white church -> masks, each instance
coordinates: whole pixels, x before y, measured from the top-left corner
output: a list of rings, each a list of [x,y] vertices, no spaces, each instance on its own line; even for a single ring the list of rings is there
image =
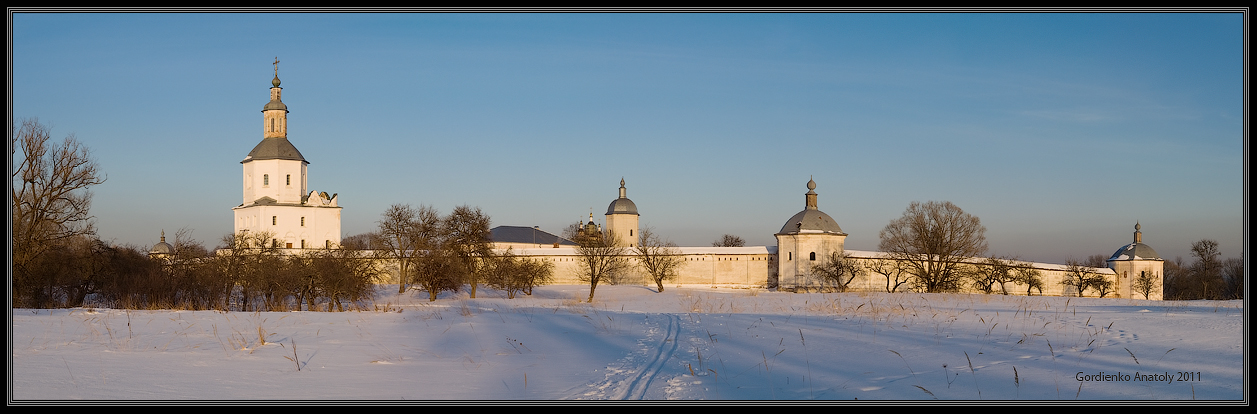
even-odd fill
[[[310,190],[308,186],[308,162],[287,137],[287,108],[282,99],[277,66],[268,101],[263,108],[263,138],[242,161],[242,203],[233,208],[235,233],[270,234],[272,245],[295,254],[301,249],[336,248],[341,240],[341,208],[336,195]],[[723,247],[679,247],[684,263],[669,285],[739,288],[776,288],[784,290],[810,290],[819,284],[809,276],[810,268],[833,252],[844,252],[855,260],[866,262],[884,259],[885,253],[845,250],[844,243],[847,235],[833,218],[819,209],[815,181],[808,180],[803,209],[789,218],[776,234],[777,246]],[[573,243],[536,228],[501,226],[492,230],[496,249],[510,249],[519,255],[553,263],[555,284],[579,284],[579,256]],[[1133,283],[1140,274],[1151,274],[1159,281],[1163,278],[1163,261],[1151,247],[1143,243],[1140,227],[1137,223],[1133,242],[1122,247],[1108,259],[1108,267],[1091,270],[1114,281],[1113,297],[1134,298],[1138,295]],[[605,214],[606,230],[620,238],[620,246],[636,247],[640,235],[638,206],[627,195],[625,181],[621,179],[617,198],[612,200]],[[1076,296],[1076,292],[1062,283],[1066,265],[1018,262],[1017,266],[1040,270],[1043,282],[1040,295]],[[848,285],[850,291],[886,292],[886,278],[872,272],[864,272]],[[644,272],[623,276],[627,283],[646,280]],[[1158,283],[1149,299],[1162,299],[1162,286]],[[1028,292],[1026,286],[1006,286],[1010,292]],[[396,283],[397,275],[383,275],[379,281]],[[592,212],[587,226],[594,226]]]
[[[278,76],[277,61],[275,74],[270,91],[270,101],[263,106],[263,138],[241,162],[243,171],[242,184],[242,203],[234,208],[234,233],[271,234],[271,243],[276,247],[289,249],[300,248],[328,248],[338,246],[341,240],[341,209],[338,205],[337,195],[310,190],[308,186],[308,162],[287,138],[287,108],[281,98],[282,90]]]

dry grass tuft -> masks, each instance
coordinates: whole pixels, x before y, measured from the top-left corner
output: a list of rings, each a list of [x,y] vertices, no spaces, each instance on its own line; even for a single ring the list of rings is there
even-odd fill
[[[464,300],[465,301],[460,301],[459,314],[465,317],[469,317],[475,315],[479,313],[479,309],[474,309],[468,305],[468,301]]]

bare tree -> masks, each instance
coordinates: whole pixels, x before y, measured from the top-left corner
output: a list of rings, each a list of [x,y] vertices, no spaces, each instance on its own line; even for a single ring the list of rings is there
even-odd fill
[[[1192,278],[1188,266],[1181,256],[1171,260],[1165,260],[1163,263],[1163,296],[1169,299],[1178,300],[1199,298],[1191,296],[1191,289],[1195,286],[1200,285],[1192,283]]]
[[[1096,255],[1087,256],[1089,257],[1082,263],[1085,266],[1093,268],[1107,268],[1107,257],[1103,255],[1097,254]]]
[[[663,281],[675,278],[679,268],[685,261],[674,243],[663,240],[648,227],[640,230],[639,235],[640,240],[638,246],[634,249],[640,264],[655,282],[657,286],[657,292],[664,292]]]
[[[1015,283],[1027,286],[1027,296],[1031,296],[1032,290],[1037,289],[1042,296],[1043,292],[1044,282],[1042,278],[1042,272],[1039,270],[1029,266],[1021,266],[1015,268],[1014,272],[1015,278]]]
[[[1115,277],[1111,279],[1099,273],[1095,274],[1099,277],[1093,277],[1090,281],[1090,287],[1096,290],[1100,297],[1106,297],[1106,295],[1116,289],[1116,282]],[[1108,269],[1107,256],[1099,254],[1088,256],[1084,265],[1094,269]]]
[[[1099,275],[1091,280],[1091,287],[1097,291],[1098,295],[1102,298],[1106,297],[1108,293],[1111,293],[1115,288],[1115,284],[1113,280],[1103,276],[1104,275]]]
[[[89,151],[70,134],[59,144],[50,143],[50,128],[33,118],[22,120],[20,127],[15,124],[11,137],[12,184],[11,189],[12,214],[11,225],[13,287],[19,303],[24,292],[34,283],[30,279],[33,262],[59,244],[72,238],[94,235],[93,218],[90,214],[91,195],[89,188],[104,182],[105,178]]]
[[[307,303],[308,310],[314,310],[314,297],[320,297],[328,299],[327,311],[332,311],[334,305],[337,311],[344,311],[343,301],[347,300],[350,304],[369,299],[374,295],[374,277],[379,272],[378,262],[368,255],[355,244],[347,244],[342,242],[339,248],[325,248],[308,253],[305,257],[313,271],[309,283]]]
[[[864,268],[844,252],[832,251],[829,255],[825,256],[818,264],[812,265],[809,271],[810,276],[820,281],[823,287],[828,285],[841,292],[847,290],[849,285],[853,279],[864,272]]]
[[[1112,290],[1114,285],[1113,281],[1098,272],[1096,267],[1087,264],[1093,264],[1094,259],[1090,259],[1086,262],[1081,262],[1071,259],[1066,262],[1065,273],[1061,283],[1066,286],[1073,288],[1076,296],[1081,297],[1085,295],[1085,291],[1090,288],[1095,288],[1102,298]]]
[[[729,234],[725,234],[719,239],[718,239],[712,243],[712,247],[745,247],[745,241],[740,237],[735,235]]]
[[[519,258],[514,254],[513,249],[509,248],[505,252],[492,254],[486,261],[483,266],[485,276],[482,280],[488,285],[506,292],[508,299],[513,299],[516,294],[524,289],[520,273]]]
[[[199,293],[196,287],[186,288],[179,286],[184,282],[170,276],[172,275],[163,268],[167,263],[146,256],[142,248],[109,246],[107,257],[110,269],[96,296],[102,303],[114,308],[139,309],[150,309],[161,307],[181,306],[185,309],[204,308],[207,303],[202,299],[187,295]]]
[[[490,233],[490,218],[479,209],[464,205],[455,208],[442,222],[442,232],[446,240],[445,246],[452,250],[453,255],[460,260],[463,279],[470,285],[470,297],[475,299],[479,276],[483,272],[480,268],[483,261],[489,257],[492,244]]]
[[[111,260],[117,251],[103,241],[91,236],[76,236],[61,241],[38,257],[32,273],[39,284],[40,290],[37,294],[28,296],[35,299],[34,303],[45,307],[74,307],[81,306],[87,296],[98,292],[99,286],[110,278]]]
[[[950,202],[931,202],[926,203],[914,202],[906,209],[902,217],[891,221],[880,233],[880,249],[892,259],[901,260],[910,268],[919,288],[927,292],[946,292],[958,290],[961,286],[967,260],[982,255],[986,250],[985,229],[978,218],[966,213]]]
[[[1145,299],[1149,299],[1152,292],[1159,287],[1158,277],[1150,271],[1140,271],[1138,275],[1133,279],[1132,287],[1135,292],[1144,295]]]
[[[574,241],[579,245],[576,249],[577,259],[581,265],[578,275],[579,280],[590,282],[590,293],[588,301],[592,303],[597,285],[602,282],[614,277],[618,274],[628,270],[629,264],[625,256],[628,249],[620,245],[619,240],[613,232],[607,231],[599,233],[579,233]]]
[[[442,245],[427,251],[414,260],[414,283],[421,288],[429,293],[429,301],[435,301],[441,291],[457,291],[461,288],[464,281],[463,275],[466,271],[463,267],[463,261],[447,246]]]
[[[378,222],[377,238],[372,242],[391,259],[396,260],[399,271],[399,294],[404,293],[411,275],[410,268],[419,252],[432,247],[440,228],[440,217],[436,210],[428,206],[412,207],[410,205],[394,204],[385,211]]]
[[[546,282],[550,279],[553,269],[553,263],[546,261],[536,260],[520,257],[514,254],[512,250],[508,248],[505,252],[491,256],[486,262],[486,283],[507,292],[508,299],[513,299],[517,293],[522,292],[530,295],[533,286]]]
[[[561,238],[572,241],[576,241],[580,238],[583,237],[584,229],[583,225],[579,222],[571,224],[562,230],[561,234]]]
[[[1245,297],[1244,292],[1244,281],[1245,277],[1244,270],[1244,260],[1237,258],[1229,258],[1222,262],[1222,272],[1226,280],[1227,289],[1231,299],[1242,299]]]
[[[883,276],[886,280],[886,285],[885,289],[887,293],[892,293],[911,280],[911,275],[908,270],[903,261],[890,259],[874,259],[866,261],[865,266],[866,270]]]
[[[534,287],[551,283],[553,279],[554,264],[548,261],[536,259],[522,258],[520,261],[520,271],[524,276],[524,281],[522,284],[522,292],[531,297]]]
[[[202,242],[194,238],[192,229],[185,227],[176,232],[173,247],[174,252],[166,266],[166,273],[172,283],[176,297],[172,297],[171,305],[178,306],[189,309],[208,309],[219,303],[222,290],[216,288],[222,284],[210,266],[213,256]]]
[[[223,308],[230,309],[230,301],[236,288],[239,288],[240,305],[238,309],[242,311],[252,311],[261,310],[257,304],[259,294],[265,295],[270,286],[271,276],[277,274],[281,266],[278,246],[273,241],[274,234],[268,232],[242,232],[225,236],[219,249],[221,253],[214,258],[216,271],[220,273],[227,293],[222,296],[224,301]]]
[[[1219,259],[1220,254],[1217,241],[1207,239],[1203,239],[1193,243],[1191,247],[1191,255],[1196,259],[1190,268],[1190,273],[1193,280],[1199,287],[1193,286],[1194,297],[1202,299],[1224,299],[1224,282],[1222,276],[1222,263]]]
[[[1016,278],[1013,268],[1013,259],[994,257],[989,257],[984,259],[979,263],[974,264],[968,275],[973,282],[973,287],[981,291],[985,294],[989,294],[994,293],[995,287],[998,284],[1002,294],[1008,295],[1008,291],[1005,283],[1014,282]]]

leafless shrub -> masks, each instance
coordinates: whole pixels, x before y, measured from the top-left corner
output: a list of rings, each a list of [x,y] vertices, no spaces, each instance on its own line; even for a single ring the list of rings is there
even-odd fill
[[[726,234],[712,243],[712,247],[745,247],[745,242],[741,237],[734,235],[730,234]]]
[[[832,251],[817,264],[810,266],[809,275],[820,282],[822,286],[834,289],[838,291],[846,291],[849,285],[854,278],[864,273],[866,269],[844,252]]]

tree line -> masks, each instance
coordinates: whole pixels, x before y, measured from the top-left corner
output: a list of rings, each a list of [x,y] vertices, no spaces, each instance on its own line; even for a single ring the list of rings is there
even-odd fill
[[[75,236],[48,248],[20,272],[14,271],[13,307],[46,308],[93,306],[132,309],[171,309],[239,311],[344,310],[348,307],[366,307],[374,293],[375,262],[351,245],[336,249],[307,250],[301,254],[284,254],[268,242],[272,235],[246,233],[225,236],[214,252],[190,237],[192,231],[180,230],[169,253],[151,254],[133,246],[114,246],[91,235]]]
[[[1202,239],[1192,244],[1190,254],[1193,259],[1191,263],[1185,262],[1182,257],[1176,257],[1173,261],[1167,260],[1164,265],[1165,279],[1165,298],[1180,300],[1191,299],[1209,299],[1214,300],[1243,299],[1245,291],[1244,280],[1244,261],[1239,258],[1220,259],[1219,243],[1210,239]]]
[[[52,247],[20,275],[15,272],[13,306],[37,308],[92,306],[133,309],[172,309],[240,311],[344,310],[348,307],[365,307],[374,294],[374,264],[354,248],[308,250],[301,254],[283,254],[268,242],[272,235],[246,233],[225,236],[218,248],[211,250],[190,237],[191,230],[180,230],[169,253],[151,254],[133,246],[115,246],[89,235],[80,236]]]
[[[377,231],[364,236],[379,257],[391,262],[391,271],[398,275],[398,294],[413,289],[427,291],[430,301],[435,301],[441,292],[467,289],[471,299],[476,297],[478,285],[482,284],[505,291],[510,299],[518,293],[531,295],[534,287],[552,281],[553,263],[517,256],[513,251],[495,252],[490,235],[490,218],[477,207],[457,206],[449,215],[443,216],[433,207],[396,204],[388,208],[377,223]]]

